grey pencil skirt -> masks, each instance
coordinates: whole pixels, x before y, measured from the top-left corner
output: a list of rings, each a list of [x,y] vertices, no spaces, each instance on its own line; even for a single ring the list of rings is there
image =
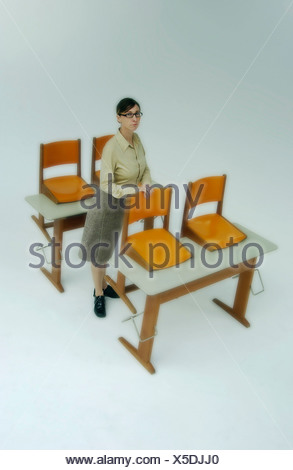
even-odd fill
[[[118,240],[119,235],[123,224],[124,209],[120,206],[120,200],[105,192],[100,189],[97,199],[98,203],[94,208],[88,210],[85,223],[79,255],[82,260],[92,262],[96,267],[101,267],[108,262],[112,255]]]

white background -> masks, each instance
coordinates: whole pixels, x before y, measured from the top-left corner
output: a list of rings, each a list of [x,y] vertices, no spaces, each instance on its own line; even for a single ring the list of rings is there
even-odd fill
[[[293,8],[288,0],[142,0],[0,0],[1,198],[1,359],[2,364],[0,400],[1,414],[0,447],[7,449],[291,449],[293,440],[292,417],[292,230],[292,84]],[[139,131],[154,179],[160,182],[187,182],[203,176],[228,173],[223,215],[242,224],[278,244],[279,250],[268,255],[260,269],[266,292],[250,298],[247,315],[252,328],[246,329],[222,312],[211,300],[215,295],[228,302],[233,299],[236,280],[228,280],[162,306],[152,360],[158,373],[151,377],[119,344],[116,337],[123,335],[135,344],[136,338],[129,323],[120,323],[129,313],[122,302],[108,299],[106,320],[99,320],[92,312],[92,283],[88,265],[82,269],[64,268],[62,281],[66,292],[59,294],[39,271],[28,266],[33,260],[28,250],[31,243],[46,241],[30,218],[33,211],[24,200],[24,196],[38,192],[39,146],[41,142],[82,138],[82,174],[89,181],[92,137],[116,132],[115,104],[126,95],[139,100],[144,114]],[[64,244],[81,239],[82,229],[64,234]],[[144,295],[136,291],[131,297],[139,312],[143,309]],[[172,214],[171,228],[180,230],[181,210]]]

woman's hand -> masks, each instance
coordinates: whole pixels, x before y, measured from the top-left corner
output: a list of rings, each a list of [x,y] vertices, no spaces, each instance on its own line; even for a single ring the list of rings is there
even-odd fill
[[[147,197],[151,196],[150,195],[151,189],[150,190],[150,185],[148,184],[140,184],[138,185],[139,191],[140,191],[144,192],[144,196]]]

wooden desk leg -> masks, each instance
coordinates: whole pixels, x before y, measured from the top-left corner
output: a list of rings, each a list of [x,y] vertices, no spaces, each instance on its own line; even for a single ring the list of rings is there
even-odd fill
[[[119,338],[119,340],[126,348],[145,368],[149,373],[153,374],[156,371],[150,361],[154,339],[153,337],[155,334],[155,329],[159,312],[160,303],[158,296],[147,296],[146,300],[145,309],[143,317],[143,321],[140,336],[141,339],[137,349],[133,346],[126,340],[122,337]]]
[[[245,316],[249,297],[250,293],[250,288],[252,281],[254,273],[254,268],[250,268],[239,274],[238,283],[234,301],[233,308],[229,307],[224,303],[217,299],[213,299],[214,302],[228,313],[234,318],[246,327],[250,327],[250,323],[246,320]],[[249,260],[249,264],[254,265],[256,262],[256,258],[252,258],[254,259]]]
[[[49,271],[45,268],[40,268],[43,273],[56,288],[60,293],[64,292],[64,289],[61,283],[61,255],[62,251],[63,231],[62,219],[58,219],[54,221],[54,232],[53,237],[55,237],[54,256],[55,262],[55,266],[52,265],[52,272]]]
[[[132,303],[125,293],[125,276],[119,271],[118,270],[117,278],[117,282],[114,281],[110,276],[106,275],[105,278],[106,282],[112,287],[119,296],[121,300],[125,303],[132,313],[136,315],[137,311]]]
[[[53,223],[45,223],[44,218],[40,213],[38,219],[35,215],[31,216],[34,221],[38,226],[41,231],[49,242],[51,242],[52,241],[50,236],[47,230],[45,229],[48,227],[52,227],[53,225]]]

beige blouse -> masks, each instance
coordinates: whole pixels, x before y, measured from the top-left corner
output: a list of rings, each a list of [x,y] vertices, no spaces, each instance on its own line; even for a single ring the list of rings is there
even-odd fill
[[[136,190],[134,186],[127,187],[128,183],[135,186],[139,183],[146,184],[151,184],[151,180],[150,171],[145,159],[145,152],[139,137],[135,132],[133,135],[133,146],[126,140],[118,130],[117,134],[110,139],[106,144],[103,150],[101,162],[101,167],[100,184],[101,188],[104,192],[111,193],[114,197],[119,198],[129,194],[135,194]],[[111,184],[108,184],[110,178]]]

